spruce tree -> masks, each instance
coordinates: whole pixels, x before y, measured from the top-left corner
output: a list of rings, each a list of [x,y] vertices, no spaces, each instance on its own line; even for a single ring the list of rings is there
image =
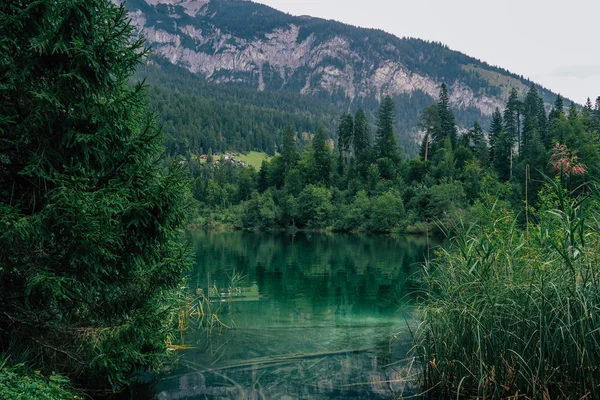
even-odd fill
[[[490,159],[493,163],[495,156],[495,153],[494,155],[496,143],[497,144],[500,133],[503,132],[503,122],[502,115],[499,109],[497,107],[493,113],[489,133],[490,155]]]
[[[477,121],[469,131],[470,143],[470,147],[475,157],[479,160],[480,164],[484,168],[488,166],[489,162],[489,152],[486,141],[484,132],[482,128]]]
[[[523,105],[523,114],[524,118],[523,125],[523,130],[520,144],[521,148],[526,147],[528,143],[532,138],[533,136],[538,134],[538,116],[537,112],[538,96],[537,90],[533,85],[528,92]]]
[[[7,0],[0,4],[0,172],[0,349],[44,371],[56,371],[85,381],[88,387],[107,383],[116,388],[141,370],[158,368],[166,355],[167,339],[172,332],[173,294],[181,286],[183,272],[188,265],[179,229],[185,217],[186,177],[177,169],[164,173],[161,160],[163,140],[147,111],[143,84],[127,84],[146,51],[128,21],[126,10],[108,0],[59,0],[53,1]]]
[[[443,83],[440,90],[439,100],[437,105],[439,122],[434,132],[434,141],[437,145],[441,145],[447,137],[448,139],[449,137],[452,148],[456,148],[458,139],[458,134],[454,115],[450,105],[448,89],[445,83]]]
[[[426,107],[422,112],[420,118],[419,127],[425,134],[420,149],[420,157],[424,160],[429,160],[436,150],[433,140],[434,139],[436,130],[439,125],[439,119],[438,108],[436,104]]]
[[[548,119],[551,121],[554,119],[558,118],[560,115],[564,113],[564,101],[563,97],[559,94],[558,94],[555,101],[554,105],[549,115]]]
[[[569,121],[576,121],[579,116],[577,108],[575,103],[573,102],[571,102],[569,109],[568,117]]]
[[[340,158],[345,165],[348,161],[349,153],[352,147],[352,143],[354,138],[354,117],[348,113],[341,116],[338,128],[338,147],[340,154]]]
[[[518,98],[518,94],[517,90],[513,88],[510,93],[504,113],[503,119],[504,121],[504,130],[507,134],[509,139],[513,144],[516,143],[520,144],[520,110],[522,106],[521,102]]]
[[[369,149],[370,145],[370,139],[369,126],[367,117],[362,108],[361,108],[355,113],[354,122],[354,135],[353,142],[354,152],[357,158],[364,152]]]
[[[295,168],[300,158],[300,156],[296,149],[296,133],[292,127],[289,123],[284,129],[283,134],[283,140],[281,156],[282,158],[285,173],[287,173],[294,168]]]
[[[513,148],[513,143],[512,138],[507,132],[501,131],[496,139],[494,147],[494,158],[492,163],[494,168],[497,173],[500,180],[503,181],[508,181],[512,176],[512,170],[513,158],[512,154]]]
[[[320,125],[317,132],[313,138],[312,143],[312,160],[313,164],[311,167],[313,178],[310,183],[321,184],[327,187],[329,185],[332,167],[331,149],[326,139],[324,129],[322,125]]]
[[[394,112],[394,103],[390,96],[385,96],[383,99],[378,111],[376,123],[377,129],[376,133],[375,150],[377,158],[388,158],[394,162],[398,162],[400,158],[398,150],[398,144],[393,130]]]

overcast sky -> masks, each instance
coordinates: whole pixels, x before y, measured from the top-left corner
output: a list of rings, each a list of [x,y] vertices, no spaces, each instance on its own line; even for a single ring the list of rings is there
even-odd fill
[[[381,29],[400,37],[407,36],[443,42],[453,49],[531,79],[581,104],[589,97],[594,100],[600,93],[600,0],[576,0],[566,1],[546,0],[362,0],[256,0],[293,15],[307,15],[336,20],[358,26]]]

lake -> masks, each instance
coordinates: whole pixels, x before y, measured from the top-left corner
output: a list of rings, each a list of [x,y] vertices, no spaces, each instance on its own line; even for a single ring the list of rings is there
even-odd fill
[[[189,237],[196,263],[189,280],[190,290],[210,298],[210,307],[219,316],[219,322],[213,321],[212,335],[205,330],[189,330],[182,339],[190,349],[179,352],[180,362],[158,377],[145,398],[171,399],[386,399],[414,393],[416,369],[406,357],[411,345],[411,330],[418,324],[413,318],[416,286],[414,276],[434,245],[424,237],[403,237],[309,233],[190,232]]]

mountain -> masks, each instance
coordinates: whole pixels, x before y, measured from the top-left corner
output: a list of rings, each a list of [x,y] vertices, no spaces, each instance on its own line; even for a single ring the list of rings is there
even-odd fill
[[[421,109],[436,101],[441,83],[445,82],[450,88],[451,103],[457,115],[457,122],[463,129],[477,120],[485,124],[496,107],[502,108],[513,86],[523,95],[532,82],[500,68],[494,67],[442,45],[413,38],[399,38],[380,30],[360,28],[333,21],[304,16],[291,16],[259,3],[237,0],[128,0],[126,4],[133,22],[155,53],[179,68],[187,70],[197,79],[208,83],[238,87],[264,93],[284,93],[309,96],[317,101],[328,102],[336,114],[362,106],[373,114],[382,95],[392,95],[396,104],[396,131],[406,152],[414,154]],[[548,90],[538,86],[540,93],[549,106],[556,96]],[[242,138],[248,133],[237,132]]]

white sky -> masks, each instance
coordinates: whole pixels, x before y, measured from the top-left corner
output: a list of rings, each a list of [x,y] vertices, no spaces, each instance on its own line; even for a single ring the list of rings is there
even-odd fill
[[[334,20],[358,26],[381,29],[400,37],[407,36],[442,42],[454,49],[493,65],[497,65],[530,79],[581,104],[589,97],[593,100],[600,95],[600,0],[572,0],[568,1],[544,0],[341,0],[254,0],[294,15],[307,15]]]

